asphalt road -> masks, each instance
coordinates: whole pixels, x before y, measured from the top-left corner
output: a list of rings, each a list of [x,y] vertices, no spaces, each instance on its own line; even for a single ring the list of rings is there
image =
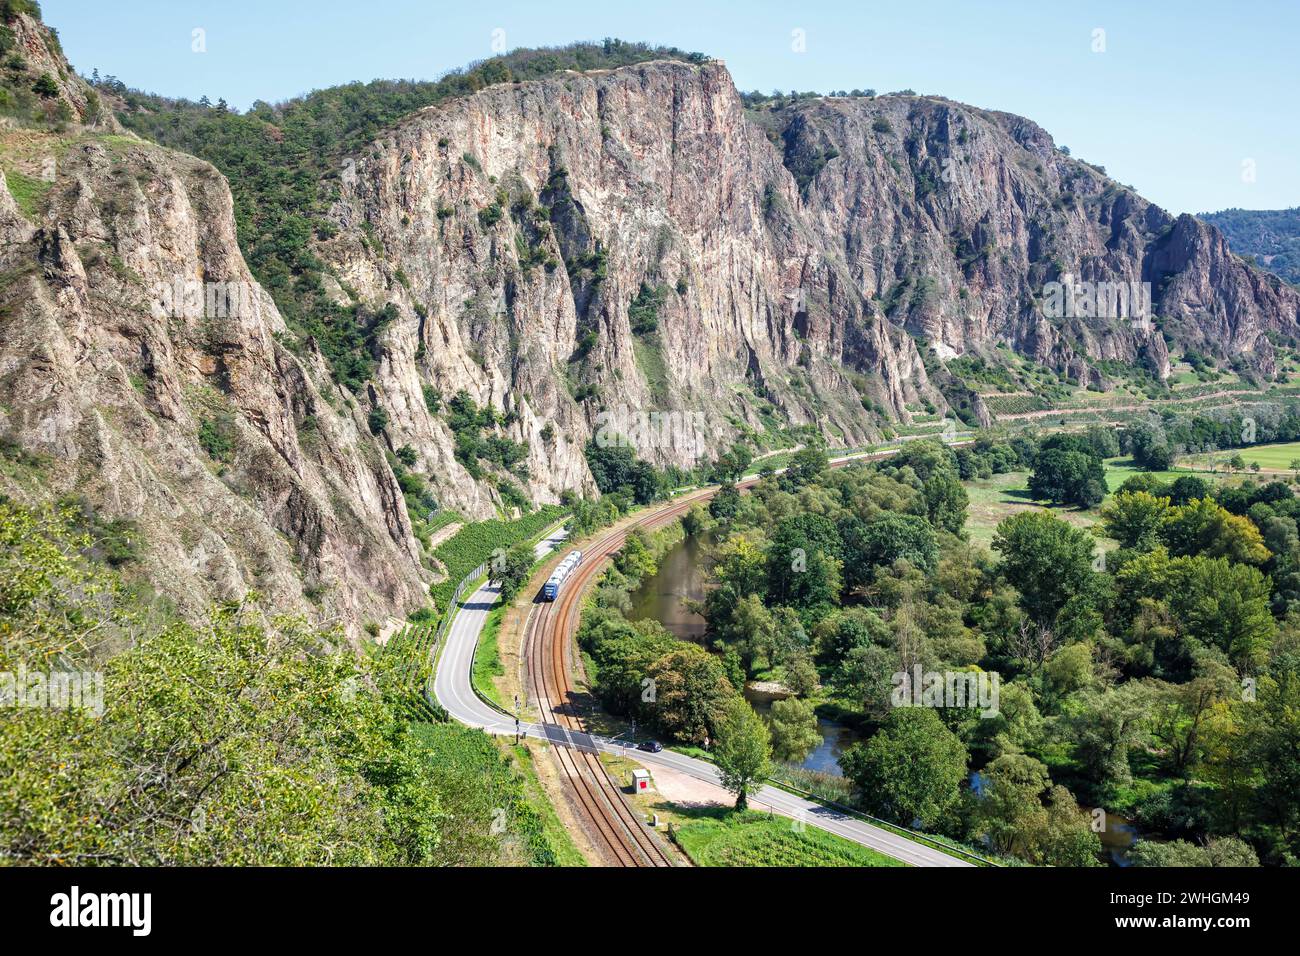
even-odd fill
[[[472,688],[471,675],[475,648],[489,611],[499,597],[499,588],[486,584],[465,599],[448,632],[435,675],[434,694],[439,703],[458,721],[496,735],[512,735],[516,729],[514,719],[481,700]],[[966,861],[912,841],[884,829],[769,785],[752,794],[753,799],[773,807],[776,811],[868,847],[893,858],[915,866],[972,866]],[[606,737],[570,731],[557,725],[528,722],[519,727],[528,737],[545,739],[556,745],[619,754],[625,753],[624,744]],[[632,751],[637,760],[648,767],[665,767],[712,784],[719,784],[718,772],[710,763],[667,750],[656,753]],[[564,530],[537,544],[538,557],[563,543]]]

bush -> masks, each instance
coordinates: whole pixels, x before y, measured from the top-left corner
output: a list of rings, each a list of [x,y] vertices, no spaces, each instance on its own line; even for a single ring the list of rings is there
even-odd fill
[[[227,463],[233,458],[236,434],[236,427],[232,413],[227,412],[201,418],[198,433],[198,440],[201,446],[210,457],[218,462]]]
[[[58,96],[60,91],[57,83],[53,77],[48,73],[43,73],[34,83],[32,89],[35,93],[43,98],[50,99]]]

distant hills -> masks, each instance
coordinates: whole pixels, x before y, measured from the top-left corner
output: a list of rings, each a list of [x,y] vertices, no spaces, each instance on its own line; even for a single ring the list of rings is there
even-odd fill
[[[1227,238],[1231,250],[1252,260],[1261,267],[1274,273],[1293,284],[1300,284],[1300,206],[1294,208],[1279,210],[1247,210],[1234,208],[1212,213],[1199,214],[1198,218],[1219,228]]]

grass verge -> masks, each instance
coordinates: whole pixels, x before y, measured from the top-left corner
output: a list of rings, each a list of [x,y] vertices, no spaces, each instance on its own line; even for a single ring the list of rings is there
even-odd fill
[[[873,850],[798,821],[751,811],[740,813],[724,808],[689,810],[691,821],[675,829],[675,841],[697,866],[761,867],[768,866],[826,867],[894,867],[906,865]]]

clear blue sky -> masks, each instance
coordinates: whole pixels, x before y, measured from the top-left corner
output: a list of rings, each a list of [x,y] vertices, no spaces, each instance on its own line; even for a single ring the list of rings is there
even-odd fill
[[[898,2],[719,2],[671,0],[531,0],[527,2],[406,0],[42,0],[45,20],[58,29],[69,57],[78,71],[113,74],[131,86],[175,96],[223,98],[242,110],[258,99],[276,102],[327,85],[378,78],[436,78],[449,69],[492,55],[493,30],[503,30],[506,48],[615,37],[676,46],[724,58],[740,89],[911,89],[1031,117],[1071,150],[1172,212],[1300,206],[1300,71],[1297,67],[1300,4],[1286,0],[1094,2],[959,0]],[[192,52],[193,29],[205,30],[206,53]],[[795,29],[805,31],[806,51],[792,50]],[[1093,52],[1096,29],[1104,30],[1104,52]],[[1254,182],[1243,181],[1243,162],[1253,161]]]

